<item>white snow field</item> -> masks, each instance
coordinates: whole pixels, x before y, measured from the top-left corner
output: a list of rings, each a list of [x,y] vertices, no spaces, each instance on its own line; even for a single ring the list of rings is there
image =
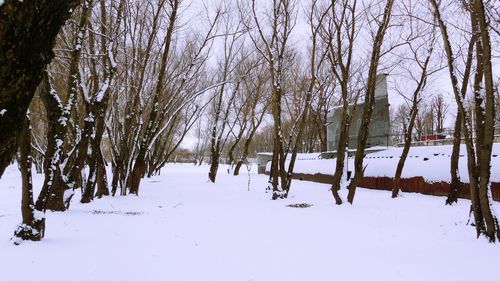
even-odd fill
[[[328,280],[479,280],[496,280],[500,274],[500,245],[489,244],[484,238],[476,239],[474,228],[468,224],[469,201],[462,200],[455,206],[444,206],[445,198],[414,194],[406,194],[396,199],[390,199],[390,192],[358,189],[354,205],[335,206],[328,185],[309,182],[294,181],[289,200],[272,201],[265,191],[267,177],[251,172],[251,191],[247,190],[248,177],[245,173],[237,177],[226,175],[226,167],[221,167],[216,185],[207,182],[208,166],[196,167],[186,164],[171,164],[164,169],[162,175],[143,181],[139,196],[113,197],[96,200],[89,204],[80,204],[77,197],[68,212],[47,214],[46,237],[40,242],[25,242],[16,247],[9,239],[20,220],[20,174],[15,166],[9,167],[0,183],[0,280],[75,281],[118,280],[122,281],[175,280],[253,281]],[[311,208],[291,208],[286,206],[295,203],[313,204]],[[34,182],[39,189],[42,179],[41,175],[35,175]],[[493,203],[498,214],[500,203]]]

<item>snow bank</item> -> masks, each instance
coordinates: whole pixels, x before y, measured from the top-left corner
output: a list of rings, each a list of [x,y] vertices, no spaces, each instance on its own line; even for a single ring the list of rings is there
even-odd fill
[[[440,146],[414,147],[411,148],[403,171],[402,178],[408,178],[418,176],[422,176],[428,181],[443,181],[448,182],[451,180],[450,173],[450,158],[452,149],[452,145]],[[366,165],[365,176],[372,177],[393,177],[403,148],[390,148],[386,150],[369,154],[365,158],[364,165]],[[294,173],[314,174],[319,173],[333,176],[335,169],[336,159],[318,159],[314,160],[300,160],[296,162]],[[493,153],[491,164],[491,181],[500,182],[500,144],[496,143],[493,147]],[[465,145],[462,145],[459,161],[459,173],[462,181],[468,182],[467,157],[465,149]],[[354,169],[354,157],[349,157],[348,164],[351,171]]]

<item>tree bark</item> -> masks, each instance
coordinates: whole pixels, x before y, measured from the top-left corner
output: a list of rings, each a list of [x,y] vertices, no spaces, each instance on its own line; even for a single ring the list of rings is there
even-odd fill
[[[25,240],[38,241],[43,238],[45,229],[45,218],[41,217],[35,219],[35,211],[33,201],[32,175],[31,136],[31,128],[29,116],[26,116],[26,118],[22,125],[22,131],[19,150],[20,150],[20,155],[19,162],[22,178],[22,199],[21,203],[22,223],[17,228],[14,234],[18,239]],[[21,242],[15,239],[14,243],[18,244]]]
[[[422,65],[421,68],[421,74],[416,88],[413,93],[412,100],[412,107],[410,111],[410,119],[405,134],[404,147],[402,153],[398,162],[394,178],[394,184],[392,192],[392,198],[396,198],[401,188],[401,177],[403,170],[411,145],[412,140],[413,130],[418,112],[419,99],[420,95],[426,84],[428,73],[427,69],[432,55],[433,48],[431,45],[428,55],[424,61],[423,66],[419,61],[418,65]],[[416,59],[418,59],[416,53],[415,54]]]
[[[36,89],[41,80],[41,74],[46,65],[50,62],[54,55],[52,49],[56,37],[61,27],[70,16],[72,11],[78,4],[80,0],[27,0],[23,1],[7,0],[0,7],[0,113],[0,133],[0,179],[5,169],[10,163],[17,149],[21,132],[19,125],[23,122],[29,105]]]
[[[247,158],[249,153],[250,145],[255,134],[263,118],[264,114],[263,112],[257,124],[258,125],[253,125],[250,133],[246,139],[244,144],[243,153],[236,165],[233,174],[236,176],[238,176],[242,165],[247,161]]]
[[[454,127],[453,142],[452,155],[451,153],[450,162],[451,160],[450,166],[451,180],[449,193],[447,197],[446,204],[450,205],[458,201],[458,194],[462,187],[458,170],[459,164],[459,160],[460,148],[462,136],[463,117],[461,111],[457,109],[457,114]],[[475,43],[478,38],[476,34],[473,34],[469,43],[464,73],[461,88],[461,94],[462,98],[465,98],[468,88],[469,79],[472,68],[473,55]]]
[[[401,177],[406,159],[408,155],[411,146],[412,138],[412,133],[416,117],[418,110],[418,101],[414,100],[410,114],[410,119],[405,136],[404,147],[402,153],[398,162],[394,178],[394,183],[392,193],[392,198],[397,198],[401,187]]]
[[[474,94],[476,129],[476,135],[475,144],[472,137],[472,133],[470,117],[465,109],[464,102],[458,87],[458,81],[453,63],[454,55],[448,35],[447,28],[442,19],[437,0],[430,0],[442,35],[447,58],[450,77],[453,87],[458,109],[461,113],[467,151],[467,161],[471,199],[471,208],[478,238],[483,233],[491,243],[500,238],[500,233],[497,219],[492,213],[490,207],[490,172],[491,154],[494,130],[494,94],[491,64],[491,49],[489,35],[489,27],[486,21],[482,0],[475,0],[470,8],[470,13],[472,33],[480,32],[480,39],[476,43],[476,69],[474,81]],[[484,79],[484,95],[482,84]]]
[[[348,149],[349,135],[352,115],[356,108],[356,103],[349,110],[349,82],[352,78],[352,57],[356,32],[356,11],[357,1],[349,2],[345,1],[336,5],[341,5],[338,10],[335,6],[331,6],[333,29],[328,35],[328,40],[329,58],[332,71],[340,86],[341,93],[342,111],[341,120],[339,124],[339,141],[337,147],[337,151],[336,164],[331,187],[332,194],[337,205],[341,205],[343,202],[338,192],[341,187],[341,182],[345,167],[346,150]],[[325,111],[325,122],[327,115]],[[345,35],[343,35],[345,27]]]
[[[63,107],[58,95],[54,88],[52,87],[48,73],[45,71],[40,95],[46,109],[48,122],[46,135],[47,139],[47,149],[45,153],[44,168],[45,179],[35,206],[37,210],[42,211],[47,209],[55,211],[65,211],[64,197],[65,185],[62,177],[62,173],[60,165],[63,155],[63,147],[67,121],[63,123]]]
[[[461,113],[457,110],[457,114],[454,127],[453,142],[452,152],[450,158],[451,163],[450,164],[450,172],[451,176],[450,189],[446,201],[446,205],[451,205],[454,203],[458,202],[458,194],[462,188],[462,184],[460,178],[458,170],[459,166],[460,147],[462,135],[462,118]]]
[[[482,48],[476,48],[480,52],[477,57],[478,64],[482,64],[483,71],[481,79],[475,92],[480,95],[484,89],[484,97],[480,97],[484,102],[484,109],[481,103],[476,103],[476,113],[480,110],[484,110],[482,124],[477,128],[482,135],[482,141],[478,149],[479,157],[479,193],[482,213],[484,215],[486,227],[486,235],[491,242],[495,242],[496,239],[500,240],[500,227],[497,219],[493,214],[491,208],[491,192],[490,188],[491,164],[491,158],[494,136],[495,114],[495,107],[493,79],[493,73],[491,61],[492,57],[490,36],[489,35],[490,26],[485,12],[484,5],[482,0],[474,0],[474,11],[476,15],[481,38]],[[481,82],[485,83],[483,89]],[[478,62],[480,57],[483,62]]]
[[[164,81],[166,74],[167,63],[168,63],[170,56],[173,33],[175,29],[175,25],[177,18],[177,14],[180,3],[180,0],[172,0],[170,3],[172,9],[168,21],[168,25],[164,41],[165,45],[160,64],[160,70],[157,77],[156,86],[152,101],[153,106],[150,112],[147,125],[140,144],[139,151],[127,183],[130,193],[133,194],[138,195],[140,182],[146,170],[146,155],[148,152],[150,143],[153,139],[155,123],[157,122],[159,98],[164,89]]]
[[[346,86],[344,91],[343,89],[343,100],[342,115],[340,124],[341,128],[339,135],[339,141],[337,149],[337,153],[335,171],[333,177],[331,189],[332,194],[337,205],[341,205],[343,203],[341,198],[338,192],[340,189],[340,185],[343,173],[344,173],[344,166],[346,154],[345,152],[348,148],[349,134],[350,125],[352,112],[349,112],[348,104],[347,99],[347,88]]]
[[[371,118],[375,97],[376,78],[381,51],[381,47],[384,40],[384,37],[390,21],[394,0],[387,0],[382,20],[379,25],[372,47],[372,53],[367,82],[367,87],[365,97],[365,102],[361,121],[361,125],[358,132],[358,140],[354,166],[355,169],[353,178],[349,185],[348,202],[352,204],[354,200],[355,193],[357,185],[360,183],[363,176],[365,167],[363,166],[363,162],[365,155],[365,149],[368,137]]]

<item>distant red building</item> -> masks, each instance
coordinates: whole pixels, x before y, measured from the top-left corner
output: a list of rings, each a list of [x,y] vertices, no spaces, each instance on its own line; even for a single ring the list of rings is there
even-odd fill
[[[434,141],[441,140],[446,138],[446,135],[438,134],[433,134],[431,135],[425,135],[420,137],[420,141]]]

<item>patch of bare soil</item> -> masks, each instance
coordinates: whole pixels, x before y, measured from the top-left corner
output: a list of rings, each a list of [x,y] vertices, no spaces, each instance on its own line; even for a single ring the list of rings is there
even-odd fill
[[[145,213],[141,212],[129,211],[125,212],[119,211],[112,211],[96,210],[89,212],[94,215],[116,215],[133,216],[142,215]]]
[[[299,203],[297,204],[291,204],[286,206],[286,207],[297,208],[308,208],[313,206],[312,204],[304,203]]]

